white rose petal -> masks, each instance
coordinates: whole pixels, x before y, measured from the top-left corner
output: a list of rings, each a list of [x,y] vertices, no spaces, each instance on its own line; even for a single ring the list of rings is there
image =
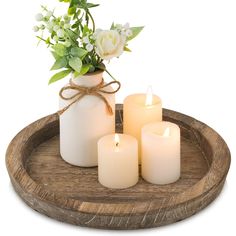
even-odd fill
[[[97,34],[96,43],[96,52],[101,58],[105,60],[109,60],[114,57],[118,57],[123,53],[125,44],[126,42],[126,37],[121,35],[116,31],[118,30],[107,30],[105,31],[101,31]]]
[[[130,27],[129,23],[127,23],[122,27],[125,29],[129,29]]]
[[[44,17],[43,16],[41,13],[38,13],[35,17],[36,21],[42,21]]]
[[[131,37],[133,33],[132,34],[132,30],[129,29],[125,31],[125,35],[128,37]]]

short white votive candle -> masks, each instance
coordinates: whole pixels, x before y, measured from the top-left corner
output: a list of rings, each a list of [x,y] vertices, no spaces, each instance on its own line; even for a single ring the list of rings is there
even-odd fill
[[[135,185],[138,181],[139,176],[138,171],[138,144],[137,140],[133,137],[129,135],[121,134],[113,134],[111,135],[107,135],[101,138],[98,142],[98,179],[100,183],[104,186],[109,188],[120,189],[127,188]]]
[[[162,121],[164,122],[158,122],[152,123],[145,125],[142,129],[142,167],[141,165],[142,173],[142,177],[147,181],[154,184],[167,184],[172,183],[176,181],[180,178],[180,167],[181,163],[180,154],[180,130],[179,126],[173,123]]]

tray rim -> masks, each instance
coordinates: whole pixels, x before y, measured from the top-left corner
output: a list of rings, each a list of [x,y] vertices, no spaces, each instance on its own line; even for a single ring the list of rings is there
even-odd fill
[[[13,139],[8,146],[6,154],[6,164],[10,178],[13,184],[27,194],[37,195],[37,198],[42,201],[60,208],[67,209],[73,211],[91,214],[97,213],[101,205],[107,210],[102,212],[102,215],[108,215],[112,213],[109,207],[111,203],[84,201],[76,199],[65,197],[53,192],[50,192],[41,185],[36,183],[28,174],[20,160],[21,150],[32,140],[26,138],[32,137],[33,134],[38,132],[47,125],[58,122],[58,116],[56,113],[42,118],[32,123],[20,131]],[[180,120],[185,124],[192,127],[200,132],[203,126],[207,128],[208,133],[202,133],[211,146],[215,147],[216,145],[209,137],[209,133],[219,140],[221,143],[221,148],[218,143],[217,147],[220,151],[214,153],[214,157],[208,171],[204,177],[184,192],[176,194],[173,202],[170,197],[166,208],[171,209],[172,206],[177,207],[182,204],[197,199],[203,195],[208,193],[221,184],[225,179],[229,169],[231,160],[229,148],[221,136],[214,130],[204,123],[184,114],[174,111],[166,109],[163,109],[164,117],[169,117],[174,120]],[[135,210],[134,213],[141,214],[147,211],[147,209],[151,206],[151,211],[159,210],[155,206],[155,199],[142,201],[148,206],[143,209]],[[131,203],[127,201],[123,202],[116,202],[111,204],[114,205],[119,204],[119,206],[129,207],[133,209],[141,201],[135,201]],[[94,207],[92,212],[88,206],[92,203]],[[123,212],[119,212],[119,215],[126,215],[131,213]],[[118,110],[122,108],[121,104],[117,105]],[[199,188],[203,191],[199,195]],[[222,164],[222,159],[225,159],[225,163]],[[66,204],[62,205],[63,202],[69,202]],[[30,129],[33,125],[35,129]],[[185,196],[188,196],[187,201]]]

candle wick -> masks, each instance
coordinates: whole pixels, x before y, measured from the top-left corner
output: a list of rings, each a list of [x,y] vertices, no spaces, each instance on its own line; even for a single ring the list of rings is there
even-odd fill
[[[119,146],[119,142],[116,142],[115,145],[117,148]]]

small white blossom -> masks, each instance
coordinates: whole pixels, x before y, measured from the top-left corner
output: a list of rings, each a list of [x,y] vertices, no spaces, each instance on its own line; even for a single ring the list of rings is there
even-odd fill
[[[64,35],[64,31],[61,29],[60,28],[57,32],[57,36],[60,38],[62,38]]]
[[[53,28],[53,29],[55,32],[59,30],[61,28],[57,25],[56,24]]]
[[[83,37],[82,41],[84,42],[82,43],[89,44],[90,43],[89,39],[86,35],[86,37]]]
[[[64,27],[66,29],[68,29],[72,26],[69,24],[65,24]]]
[[[86,50],[89,52],[91,52],[93,49],[94,48],[92,44],[87,44],[86,46]]]
[[[55,35],[53,38],[53,39],[56,43],[59,39],[58,36]]]
[[[38,32],[39,31],[39,27],[38,26],[34,26],[33,29],[34,32]]]
[[[41,13],[38,13],[35,17],[36,21],[42,21],[44,17],[43,16]]]

